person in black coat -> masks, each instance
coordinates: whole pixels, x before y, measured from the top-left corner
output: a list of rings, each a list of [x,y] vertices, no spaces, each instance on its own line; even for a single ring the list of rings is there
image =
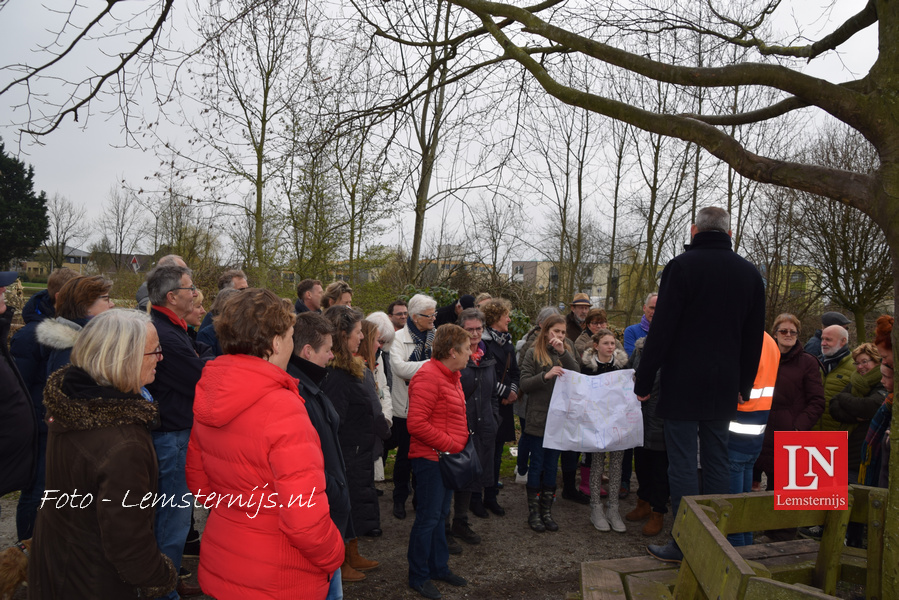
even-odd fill
[[[435,324],[435,328],[445,324],[456,324],[459,316],[464,309],[474,308],[474,296],[465,294],[461,296],[455,301],[445,306],[438,308],[436,312]]]
[[[15,282],[18,277],[17,272],[0,272],[0,382],[3,392],[0,396],[0,481],[0,496],[16,490],[24,489],[32,483],[37,452],[38,428],[30,397],[25,384],[10,354],[7,343],[11,322],[16,310],[7,306],[5,298],[6,287]]]
[[[760,360],[765,318],[764,284],[758,270],[731,249],[730,216],[723,208],[705,207],[698,212],[696,222],[691,228],[692,240],[686,251],[670,261],[663,271],[656,310],[635,378],[634,392],[642,402],[649,398],[657,372],[661,368],[660,393],[656,414],[665,419],[665,439],[668,452],[672,510],[676,515],[681,497],[698,494],[699,490],[697,475],[697,432],[700,439],[699,447],[703,481],[702,488],[705,494],[723,494],[729,491],[728,430],[741,396],[748,399]],[[663,560],[681,560],[682,554],[673,540],[665,546],[649,546],[650,553]]]
[[[494,449],[499,417],[499,404],[495,382],[496,378],[496,360],[486,354],[487,348],[481,337],[484,330],[485,317],[481,311],[475,308],[463,310],[459,317],[459,324],[470,334],[472,354],[466,368],[461,371],[461,384],[465,396],[467,421],[469,429],[473,435],[475,449],[482,465],[492,465],[494,457]],[[480,538],[469,526],[468,515],[472,494],[481,492],[495,484],[493,470],[489,468],[483,471],[481,478],[466,489],[454,493],[453,523],[447,522],[450,534],[470,544],[480,543]]]
[[[335,330],[332,324],[318,312],[306,311],[297,316],[297,322],[294,329],[294,351],[286,371],[299,380],[299,391],[312,424],[319,435],[323,457],[326,482],[326,493],[331,517],[347,544],[348,550],[344,564],[338,572],[341,576],[332,581],[332,586],[341,586],[341,579],[349,581],[360,581],[366,577],[362,572],[378,566],[378,562],[365,559],[358,554],[358,545],[354,544],[350,548],[349,542],[357,539],[351,518],[351,504],[345,463],[339,440],[339,429],[340,419],[331,401],[321,387],[328,374],[327,365],[331,355],[332,341]]]
[[[351,517],[355,534],[365,535],[380,527],[380,517],[377,493],[374,486],[375,404],[380,405],[371,371],[365,368],[362,359],[353,355],[357,352],[363,337],[361,323],[363,314],[357,309],[341,305],[334,305],[325,311],[324,316],[335,328],[332,351],[334,356],[328,364],[327,376],[320,387],[331,401],[339,418],[338,438],[344,458],[351,505]]]
[[[493,298],[485,304],[483,310],[485,317],[485,331],[482,337],[486,347],[485,357],[495,359],[496,381],[495,385],[499,404],[499,418],[492,465],[483,465],[486,469],[492,466],[493,484],[484,489],[483,502],[480,493],[472,493],[471,512],[480,517],[488,517],[485,508],[499,516],[505,515],[505,511],[497,502],[499,471],[503,449],[505,442],[514,442],[516,438],[512,405],[518,400],[520,373],[511,336],[508,329],[511,318],[512,305],[509,301],[501,298]]]
[[[21,540],[30,539],[33,534],[34,525],[40,500],[44,489],[47,428],[44,418],[43,392],[47,379],[47,368],[50,350],[38,342],[36,333],[38,325],[45,320],[55,318],[55,298],[64,284],[78,275],[74,270],[62,268],[55,271],[49,276],[46,290],[42,290],[33,295],[23,308],[22,315],[25,326],[16,332],[10,343],[10,352],[30,394],[39,431],[36,473],[31,485],[22,490],[17,507],[16,517],[17,537]]]

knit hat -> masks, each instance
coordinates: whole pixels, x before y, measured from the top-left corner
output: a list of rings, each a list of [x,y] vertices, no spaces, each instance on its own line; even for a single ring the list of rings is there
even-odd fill
[[[822,315],[821,320],[824,327],[828,327],[834,325],[839,325],[844,326],[852,322],[844,315],[838,312],[833,311],[831,312],[827,312]]]
[[[459,302],[460,306],[464,309],[473,308],[475,304],[475,297],[471,295],[466,294],[459,298]]]
[[[580,305],[593,306],[588,295],[584,293],[577,293],[570,304],[571,306]]]

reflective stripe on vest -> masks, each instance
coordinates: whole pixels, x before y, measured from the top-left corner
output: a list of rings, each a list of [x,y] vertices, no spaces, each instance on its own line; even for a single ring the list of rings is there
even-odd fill
[[[763,424],[749,424],[732,421],[729,426],[729,430],[734,433],[746,435],[759,435],[763,434],[767,426]]]

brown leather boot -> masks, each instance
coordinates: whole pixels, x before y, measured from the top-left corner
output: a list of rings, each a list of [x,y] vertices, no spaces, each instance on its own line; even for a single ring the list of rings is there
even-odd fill
[[[625,519],[629,521],[639,521],[648,518],[651,512],[651,507],[649,503],[639,498],[634,509],[625,515]]]
[[[352,568],[358,571],[365,571],[373,569],[379,566],[379,562],[377,561],[366,559],[359,554],[358,547],[358,539],[355,538],[346,543],[346,560]]]
[[[347,560],[341,566],[341,577],[342,581],[351,582],[356,582],[364,580],[367,576],[365,574],[358,571],[351,566]]]
[[[653,511],[652,510],[649,519],[645,524],[642,530],[643,536],[655,536],[662,530],[664,518],[664,514]]]

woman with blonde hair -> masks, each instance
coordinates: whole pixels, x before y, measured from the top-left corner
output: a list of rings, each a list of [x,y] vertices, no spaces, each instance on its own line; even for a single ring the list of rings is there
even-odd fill
[[[372,373],[375,387],[375,392],[379,402],[373,407],[375,435],[373,454],[374,468],[374,481],[384,481],[384,467],[381,457],[383,453],[384,441],[390,437],[390,428],[392,424],[392,402],[381,355],[382,341],[382,336],[381,332],[376,324],[366,319],[362,321],[362,332],[363,336],[357,355],[363,359],[366,368]]]
[[[535,532],[558,531],[558,526],[552,518],[551,510],[555,494],[560,451],[543,447],[543,440],[547,414],[556,378],[563,376],[563,370],[580,371],[573,353],[574,349],[566,338],[566,320],[560,315],[552,315],[544,321],[535,343],[526,353],[521,367],[521,390],[528,395],[526,423],[522,436],[531,451],[527,477],[528,524]]]
[[[178,575],[170,559],[160,552],[153,533],[154,511],[139,508],[140,499],[157,492],[158,468],[150,430],[158,423],[158,408],[144,386],[154,380],[156,364],[163,359],[158,336],[148,314],[132,310],[107,311],[85,324],[71,350],[71,363],[51,375],[43,393],[48,415],[48,447],[46,461],[46,494],[65,496],[78,493],[80,502],[48,502],[38,513],[29,566],[29,598],[152,598],[166,595],[176,588]]]

